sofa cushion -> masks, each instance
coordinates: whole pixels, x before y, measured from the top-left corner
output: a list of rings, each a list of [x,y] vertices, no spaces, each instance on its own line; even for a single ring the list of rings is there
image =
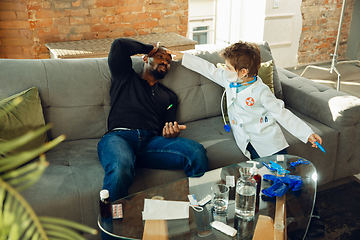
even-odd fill
[[[46,90],[47,86],[45,81],[46,75],[44,71],[44,67],[41,60],[35,59],[0,59],[0,81],[1,85],[0,90],[0,99],[3,99],[14,94],[18,93],[35,86],[38,90],[42,101],[42,105],[45,106],[43,101],[47,96],[47,92]]]
[[[261,62],[266,62],[270,60],[273,60],[273,79],[274,89],[274,93],[276,97],[283,100],[283,93],[281,83],[278,74],[277,68],[274,60],[269,46],[267,42],[264,42],[259,44],[261,53]]]
[[[50,137],[54,138],[61,134],[66,134],[66,141],[73,140],[91,138],[100,138],[107,130],[107,120],[110,107],[110,100],[109,91],[111,82],[109,69],[108,67],[107,58],[101,58],[97,59],[43,59],[46,74],[47,90],[48,93],[46,98],[42,99],[45,107],[44,112],[46,121],[54,124],[54,126],[50,131]]]
[[[164,85],[176,93],[178,97],[179,105],[177,112],[177,120],[179,123],[183,123],[216,116],[220,115],[220,100],[222,93],[222,89],[220,86],[206,78],[182,66],[180,61],[173,61],[171,64],[171,68],[165,78],[159,81]]]
[[[294,155],[304,158],[312,162],[317,169],[318,181],[318,186],[329,182],[333,180],[334,176],[337,153],[337,147],[339,143],[339,132],[332,128],[321,123],[310,117],[305,115],[294,109],[290,107],[287,107],[290,111],[300,118],[315,132],[321,136],[323,140],[322,146],[326,149],[326,154],[321,151],[317,148],[312,148],[310,143],[304,144],[298,139],[283,128],[281,127],[287,141],[289,145],[288,149],[288,153]],[[323,160],[325,155],[326,161]]]
[[[61,134],[66,134],[66,141],[88,138],[100,138],[107,130],[107,120],[110,109],[110,97],[109,92],[111,81],[107,58],[91,58],[87,59],[45,59],[41,60],[27,59],[0,59],[0,80],[1,84],[0,91],[0,96],[3,98],[33,86],[38,88],[43,108],[45,123],[53,123],[53,126],[48,133],[51,140]],[[18,70],[20,69],[26,69],[26,74]]]
[[[36,130],[45,124],[41,102],[38,91],[36,87],[31,88],[17,94],[15,94],[5,99],[0,102],[0,140],[11,140],[19,137],[32,130]],[[19,152],[32,149],[40,146],[48,140],[46,132],[38,137],[24,145],[14,150],[13,152]],[[20,101],[15,107],[14,105],[16,101]]]
[[[102,188],[102,183],[104,176],[104,171],[98,159],[97,152],[97,144],[100,139],[87,139],[83,140],[78,140],[62,142],[54,148],[45,153],[46,158],[49,162],[49,166],[45,170],[39,181],[29,188],[21,192],[22,196],[27,200],[34,210],[40,216],[50,216],[63,218],[78,222],[92,227],[97,228],[96,220],[99,213],[99,193]]]
[[[202,144],[207,150],[207,154],[209,161],[209,168],[214,169],[245,161],[246,159],[245,157],[238,147],[234,139],[232,132],[226,132],[220,115],[216,117],[210,118],[186,123],[187,129],[181,131],[180,136],[187,138],[192,139]]]

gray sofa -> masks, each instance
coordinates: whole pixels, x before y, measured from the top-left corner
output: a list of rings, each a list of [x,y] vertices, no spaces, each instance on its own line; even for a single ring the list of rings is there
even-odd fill
[[[44,113],[45,121],[53,123],[53,128],[47,133],[51,139],[65,133],[66,140],[45,154],[50,164],[41,178],[36,184],[22,193],[34,209],[37,214],[55,216],[73,220],[97,228],[96,222],[99,211],[99,191],[101,190],[104,173],[97,156],[97,144],[102,135],[107,131],[107,118],[110,108],[109,90],[111,82],[106,58],[96,58],[92,59],[66,59],[22,60],[0,59],[0,96],[6,97],[36,85],[39,90]],[[296,75],[284,69],[274,67],[273,76],[276,97],[284,100],[286,107],[306,122],[318,134],[323,138],[323,147],[327,150],[326,155],[317,149],[311,148],[310,144],[304,144],[284,130],[285,135],[290,145],[288,152],[312,161],[318,171],[319,185],[360,172],[360,147],[360,103],[359,99],[331,89]],[[207,150],[210,168],[214,169],[247,160],[237,147],[232,134],[224,131],[220,108],[220,99],[223,91],[221,87],[196,73],[182,67],[180,61],[174,61],[168,74],[161,82],[176,93],[179,99],[178,122],[187,125],[187,129],[181,132],[181,136],[193,139],[204,145]],[[130,194],[139,191],[185,177],[182,170],[175,171],[147,169],[137,169],[135,181],[130,189]],[[215,50],[192,52],[214,63],[223,62]],[[272,59],[269,46],[265,42],[261,47],[262,62]],[[142,65],[138,58],[134,59],[134,69]],[[86,236],[97,239],[101,237]]]

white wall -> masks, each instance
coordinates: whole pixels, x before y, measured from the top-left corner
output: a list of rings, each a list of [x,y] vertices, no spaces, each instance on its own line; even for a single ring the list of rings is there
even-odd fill
[[[271,48],[272,54],[277,65],[283,67],[292,67],[297,65],[299,42],[302,29],[301,4],[302,0],[278,0],[279,4],[278,8],[273,7],[274,0],[267,0],[266,9],[266,13],[264,29],[264,36],[263,40],[268,42]]]
[[[216,4],[217,8],[215,10],[210,7],[214,0],[189,0],[189,19],[195,16],[204,15],[211,15],[215,11],[217,17],[214,23],[216,27],[214,44],[230,44],[240,40],[256,42],[267,41],[271,48],[273,56],[277,65],[283,67],[291,67],[297,65],[297,55],[302,27],[301,8],[301,4],[302,0],[216,0]],[[274,8],[274,3],[277,3],[278,7]]]
[[[247,41],[259,42],[263,40],[263,35],[265,12],[266,0],[217,0],[217,29],[216,27],[217,35],[217,42],[220,41],[230,43],[234,43],[240,40]]]
[[[214,7],[213,0],[190,0],[189,3],[189,10],[188,15],[189,13],[189,18],[192,18],[200,16],[208,16],[213,15],[214,9]]]
[[[230,39],[232,38],[232,34],[236,32],[232,29],[231,23],[232,21],[232,15],[233,15],[232,11],[229,10],[232,9],[232,0],[217,0],[216,7],[217,5],[216,12],[216,38],[215,43],[218,44],[230,44]]]
[[[263,41],[264,35],[264,25],[266,0],[240,0],[239,3],[241,3],[241,12],[237,15],[241,16],[239,24],[240,29],[239,27],[238,31],[240,32],[239,39],[244,41],[259,42]]]
[[[215,29],[215,11],[216,13],[215,4],[215,0],[189,0],[189,12],[188,19],[189,17],[188,28],[188,38],[192,39],[193,35],[192,34],[193,28],[196,27],[207,26],[209,31],[208,34],[208,39],[207,37],[208,44],[213,44],[215,43],[214,39]]]

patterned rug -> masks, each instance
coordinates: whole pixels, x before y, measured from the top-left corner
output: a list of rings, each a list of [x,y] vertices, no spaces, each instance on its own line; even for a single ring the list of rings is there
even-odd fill
[[[316,203],[321,217],[326,226],[326,236],[322,239],[331,240],[360,240],[360,182],[355,181],[332,188],[317,193]]]

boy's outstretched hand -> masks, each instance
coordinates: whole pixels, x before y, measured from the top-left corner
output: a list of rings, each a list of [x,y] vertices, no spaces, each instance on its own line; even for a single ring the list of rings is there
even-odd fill
[[[312,142],[312,147],[318,148],[318,147],[315,143],[316,140],[321,146],[322,142],[322,138],[318,135],[314,133],[308,138],[308,140],[311,144]]]
[[[178,60],[182,59],[182,58],[184,54],[184,53],[180,51],[172,50],[167,49],[167,53],[171,54],[173,58],[173,60]]]
[[[174,123],[170,122],[171,123],[165,123],[165,125],[163,129],[163,137],[168,138],[174,138],[178,136],[180,132],[180,130],[186,129],[186,125],[178,125],[178,124],[175,120]]]

